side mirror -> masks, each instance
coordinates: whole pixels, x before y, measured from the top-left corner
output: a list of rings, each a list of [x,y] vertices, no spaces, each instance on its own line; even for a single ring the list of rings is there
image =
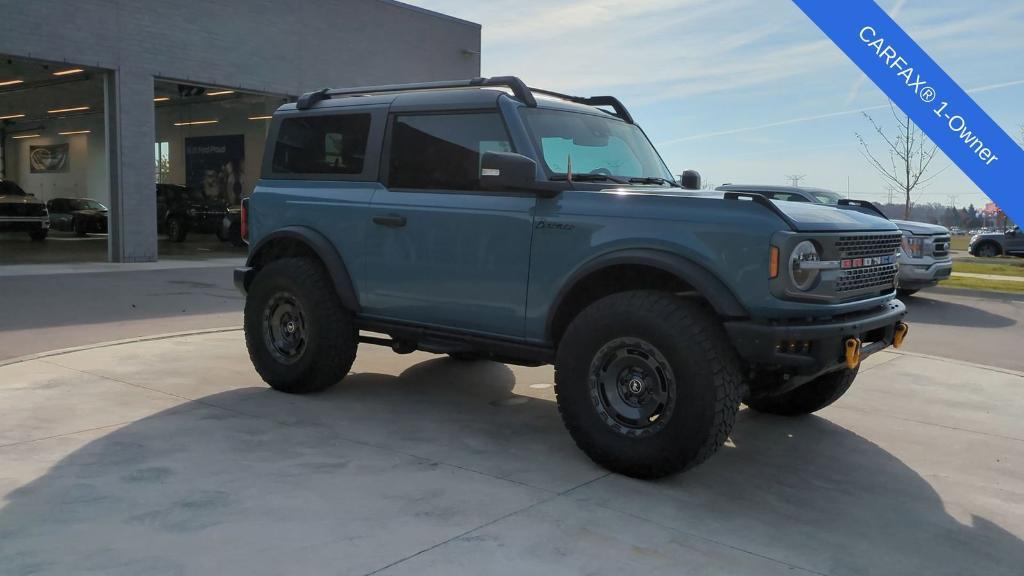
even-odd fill
[[[698,190],[701,188],[701,177],[700,173],[694,170],[685,170],[680,176],[680,183],[683,189]]]
[[[520,154],[508,152],[485,152],[481,158],[480,184],[482,189],[494,191],[507,190],[534,190],[536,186],[536,161]]]

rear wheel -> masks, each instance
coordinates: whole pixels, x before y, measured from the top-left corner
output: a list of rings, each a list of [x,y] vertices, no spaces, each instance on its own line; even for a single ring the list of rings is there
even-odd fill
[[[330,280],[320,263],[306,258],[286,258],[269,263],[258,272],[250,287],[245,305],[244,322],[246,344],[254,367],[263,379],[274,389],[289,393],[306,393],[324,389],[342,380],[348,373],[355,359],[358,342],[358,332],[354,325],[351,313],[343,308]]]
[[[738,361],[718,320],[700,303],[663,292],[643,290],[613,294],[587,307],[571,324],[560,342],[556,359],[555,388],[559,410],[565,424],[579,448],[598,464],[618,473],[641,478],[658,477],[692,467],[709,457],[724,443],[733,426],[739,402],[740,378]]]
[[[745,404],[752,409],[761,412],[789,416],[798,416],[813,413],[830,405],[836,401],[849,389],[856,377],[859,368],[844,369],[821,376],[795,389],[783,394],[746,400]]]

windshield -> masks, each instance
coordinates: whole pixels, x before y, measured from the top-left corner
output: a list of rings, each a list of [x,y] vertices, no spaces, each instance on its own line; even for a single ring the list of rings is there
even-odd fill
[[[96,210],[103,211],[108,209],[98,202],[94,200],[86,199],[79,199],[74,201],[74,210]]]
[[[572,175],[603,175],[626,182],[653,179],[657,183],[675,183],[673,177],[643,132],[636,126],[611,117],[605,118],[589,114],[534,108],[523,109],[526,125],[538,149],[548,176],[553,179],[560,177],[564,179],[571,163]]]
[[[811,191],[812,194],[816,199],[818,203],[836,205],[842,197],[840,194],[826,191]]]

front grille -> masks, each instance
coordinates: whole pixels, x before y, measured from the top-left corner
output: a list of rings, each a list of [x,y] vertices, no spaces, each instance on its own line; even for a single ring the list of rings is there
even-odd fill
[[[45,205],[41,204],[4,203],[0,203],[0,216],[13,217],[39,217],[45,215]]]
[[[841,293],[873,288],[883,289],[892,289],[898,270],[897,263],[881,265],[843,271],[840,277],[836,280],[835,291]]]
[[[949,254],[950,238],[947,234],[947,236],[933,236],[933,247],[932,252],[934,257],[944,257]]]
[[[871,256],[878,256],[895,254],[901,243],[902,233],[889,233],[889,234],[854,236],[842,236],[835,242],[835,247],[839,254],[839,258],[857,258]]]

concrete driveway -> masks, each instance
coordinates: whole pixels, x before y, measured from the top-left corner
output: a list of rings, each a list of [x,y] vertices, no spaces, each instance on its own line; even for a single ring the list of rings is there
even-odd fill
[[[1023,374],[908,354],[884,353],[871,357],[854,389],[838,404],[810,418],[789,419],[742,412],[730,443],[713,459],[690,472],[653,483],[607,474],[578,452],[561,426],[553,401],[551,368],[512,368],[489,362],[464,363],[425,354],[402,356],[364,345],[350,377],[325,393],[298,398],[268,390],[251,369],[239,331],[228,331],[98,348],[0,366],[0,574],[498,574],[929,574],[1020,574],[1024,559],[1024,411]]]

